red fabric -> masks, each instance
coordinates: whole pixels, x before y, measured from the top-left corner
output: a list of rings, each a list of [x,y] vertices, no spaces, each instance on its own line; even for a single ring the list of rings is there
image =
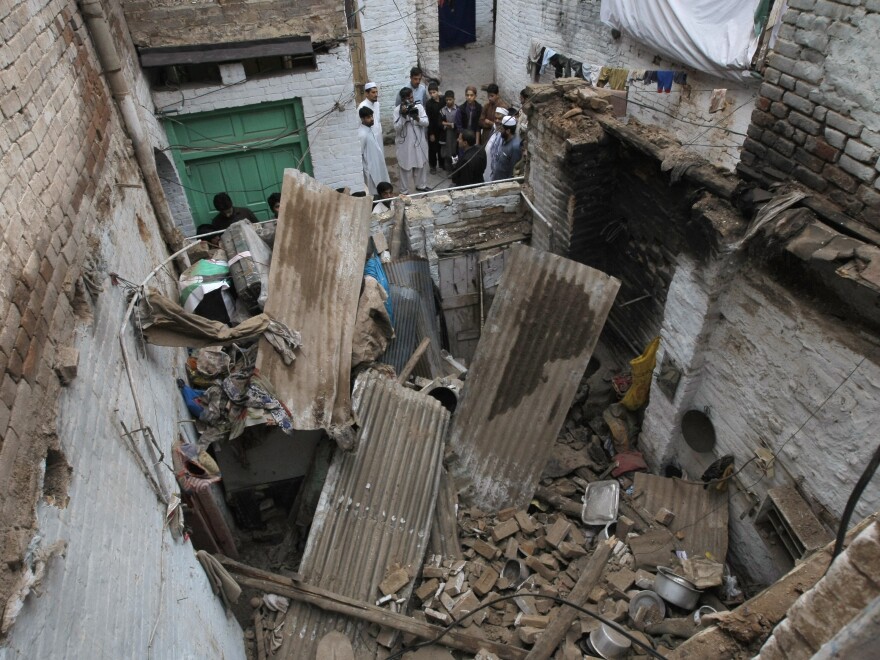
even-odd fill
[[[617,453],[614,457],[617,466],[610,474],[616,478],[628,472],[639,471],[647,471],[648,467],[641,453],[641,452],[629,450]]]

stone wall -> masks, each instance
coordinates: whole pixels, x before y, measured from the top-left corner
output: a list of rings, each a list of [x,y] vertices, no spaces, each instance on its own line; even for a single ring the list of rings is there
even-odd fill
[[[753,112],[742,157],[743,164],[772,180],[794,179],[810,189],[827,196],[849,215],[875,228],[880,228],[880,112],[880,76],[876,54],[880,33],[880,4],[875,0],[790,0],[773,52],[769,56],[757,105]]]
[[[475,19],[476,39],[474,43],[478,46],[490,44],[493,42],[494,20],[493,0],[475,0]]]
[[[175,91],[153,91],[152,98],[154,105],[172,116],[232,108],[265,102],[301,98],[306,122],[310,124],[307,130],[311,158],[316,179],[331,187],[350,187],[352,191],[363,190],[363,178],[359,143],[357,137],[358,120],[352,79],[350,54],[346,44],[342,44],[317,57],[317,70],[301,73],[284,74],[261,77],[231,86],[190,85]],[[327,114],[338,103],[343,111],[334,111]]]
[[[663,127],[693,151],[715,164],[732,170],[739,160],[739,149],[745,137],[759,81],[738,83],[718,78],[660,58],[648,48],[625,36],[613,40],[609,27],[601,23],[599,16],[600,3],[595,1],[555,0],[539,3],[522,0],[499,0],[496,24],[496,80],[505,98],[518,99],[519,91],[532,81],[525,67],[531,39],[536,39],[543,45],[588,64],[636,69],[685,69],[688,74],[688,86],[674,85],[670,94],[657,94],[655,86],[635,83],[629,87],[627,111],[629,115],[644,123]],[[727,107],[719,113],[709,113],[709,100],[715,88],[727,88]],[[552,68],[541,77],[541,83],[552,80],[553,72]]]
[[[28,658],[94,655],[96,649],[109,656],[149,655],[170,655],[243,657],[240,628],[228,620],[212,595],[190,546],[173,542],[163,529],[164,511],[122,438],[122,424],[137,429],[132,397],[122,376],[117,334],[126,300],[123,289],[111,288],[106,274],[113,270],[139,282],[166,253],[139,171],[81,17],[74,4],[63,0],[0,3],[0,198],[0,379],[0,606],[4,606],[25,564],[29,544],[39,557],[58,541],[66,541],[66,552],[50,557],[38,599],[31,593],[4,641],[3,656]],[[133,365],[148,423],[165,453],[176,436],[177,398],[172,377],[181,357],[173,351],[149,351]],[[65,391],[55,371],[72,347],[80,350],[79,373]],[[122,51],[127,39],[117,32]]]

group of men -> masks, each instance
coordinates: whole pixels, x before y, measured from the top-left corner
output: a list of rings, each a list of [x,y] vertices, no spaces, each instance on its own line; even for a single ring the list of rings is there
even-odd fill
[[[456,186],[468,185],[511,178],[516,164],[520,160],[522,148],[517,129],[517,116],[500,102],[498,85],[488,85],[488,102],[481,106],[476,100],[476,88],[471,86],[466,89],[466,103],[456,107],[454,92],[448,90],[441,99],[437,83],[424,86],[421,69],[415,67],[410,70],[410,83],[398,92],[392,114],[401,193],[428,192],[427,175],[443,166]],[[358,107],[360,121],[359,134],[365,183],[368,192],[377,196],[379,185],[389,179],[385,160],[378,87],[374,82],[365,84],[365,98]]]

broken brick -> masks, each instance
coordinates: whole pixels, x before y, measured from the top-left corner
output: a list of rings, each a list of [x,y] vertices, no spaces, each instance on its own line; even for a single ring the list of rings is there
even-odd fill
[[[492,567],[486,567],[477,581],[472,584],[472,588],[475,593],[481,597],[485,596],[492,591],[499,577],[499,573]]]
[[[410,579],[409,574],[405,568],[398,568],[388,572],[379,586],[380,591],[385,595],[395,594],[409,583]]]
[[[475,539],[473,546],[474,551],[487,559],[492,560],[496,558],[500,554],[500,550],[495,546],[480,539]]]
[[[610,586],[614,588],[619,594],[624,594],[635,582],[636,575],[633,571],[624,568],[607,576],[606,580]]]
[[[533,645],[538,637],[542,632],[542,629],[530,627],[520,627],[518,630],[518,634],[521,641],[527,645]]]
[[[496,516],[496,520],[500,522],[504,522],[512,519],[515,515],[517,511],[515,507],[510,507],[501,510],[497,512]]]
[[[663,507],[655,514],[654,519],[657,522],[662,525],[667,526],[671,524],[675,517],[675,514],[667,508]]]
[[[491,535],[494,542],[498,542],[513,535],[519,531],[519,527],[515,519],[511,518],[493,527]]]
[[[439,580],[435,578],[422,583],[420,587],[415,591],[415,595],[423,602],[432,596],[437,590],[439,586]]]
[[[549,625],[550,617],[545,615],[531,615],[521,614],[518,618],[518,622],[515,624],[524,627],[530,627],[544,629]]]
[[[546,536],[546,542],[550,545],[556,548],[566,539],[572,526],[571,522],[563,517],[559,517],[547,531]]]
[[[536,526],[531,516],[525,511],[520,510],[515,513],[514,517],[520,528],[525,534],[535,534]]]

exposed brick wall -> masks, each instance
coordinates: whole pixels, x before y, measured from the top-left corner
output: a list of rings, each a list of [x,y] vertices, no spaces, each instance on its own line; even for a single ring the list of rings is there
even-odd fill
[[[749,125],[751,109],[757,93],[758,81],[738,83],[705,74],[659,58],[648,48],[625,36],[612,40],[610,28],[599,20],[600,3],[596,1],[554,0],[539,3],[526,0],[499,0],[496,22],[496,80],[505,98],[518,99],[518,92],[531,81],[526,70],[526,61],[531,39],[584,63],[636,69],[685,69],[688,74],[689,86],[674,85],[671,94],[657,94],[655,85],[632,84],[628,93],[628,114],[647,124],[660,126],[710,162],[732,170],[739,160],[739,151]],[[709,113],[709,100],[715,88],[727,88],[727,108],[717,113]],[[551,82],[554,73],[552,68],[541,77],[541,82]]]
[[[770,54],[742,156],[743,164],[774,180],[794,179],[816,192],[826,195],[848,214],[876,228],[880,228],[880,114],[877,109],[880,98],[880,72],[870,58],[880,39],[880,4],[873,0],[790,0],[774,49]]]
[[[166,252],[128,140],[75,4],[66,0],[0,3],[0,251],[0,607],[4,606],[23,565],[26,550],[39,533],[41,548],[59,539],[67,542],[66,556],[52,558],[38,598],[31,594],[3,645],[7,657],[58,657],[94,654],[146,656],[153,624],[164,610],[151,650],[158,658],[174,654],[243,657],[239,630],[214,599],[189,545],[174,544],[163,530],[164,513],[121,438],[120,420],[130,426],[135,418],[126,380],[122,379],[117,335],[126,301],[123,290],[110,288],[105,272],[113,269],[139,281]],[[165,451],[176,436],[177,398],[170,369],[181,362],[179,351],[150,351],[133,365],[136,381],[149,385],[140,404]],[[69,503],[43,501],[44,469],[49,450],[65,454],[70,465]],[[59,351],[70,346],[81,350],[80,373],[64,392],[54,371]],[[81,275],[86,271],[106,289],[94,298],[87,292]],[[137,597],[119,586],[136,585]]]
[[[152,96],[155,106],[170,112],[178,109],[178,114],[189,114],[301,97],[306,122],[316,122],[307,129],[311,158],[316,179],[331,187],[350,187],[353,192],[363,189],[360,148],[357,136],[358,123],[351,74],[351,62],[347,44],[343,44],[317,57],[317,71],[263,77],[230,87],[206,86],[189,86],[176,91],[155,91]],[[343,112],[333,112],[318,121],[338,100],[344,107]]]

